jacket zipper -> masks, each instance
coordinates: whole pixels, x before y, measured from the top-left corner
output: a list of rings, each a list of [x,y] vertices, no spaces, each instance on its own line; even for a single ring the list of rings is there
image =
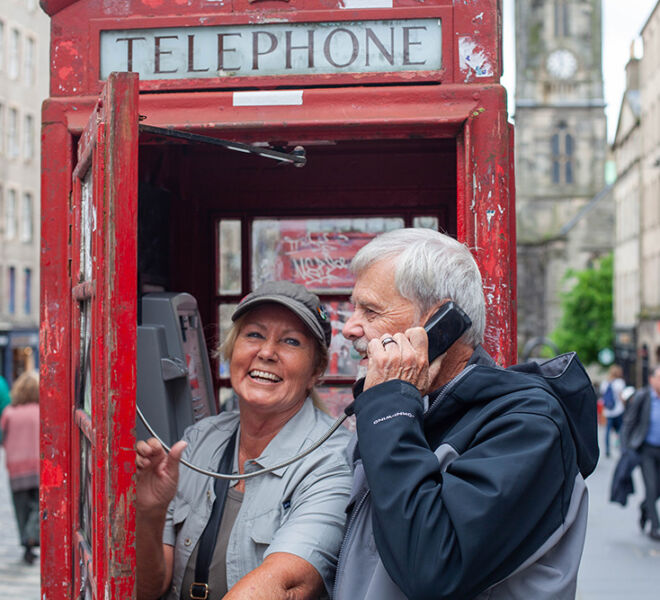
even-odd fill
[[[340,571],[339,567],[341,564],[341,560],[346,548],[349,538],[349,534],[357,519],[357,517],[365,502],[370,493],[370,489],[367,489],[356,505],[347,524],[345,533],[343,537],[338,556],[337,565],[338,566],[335,578],[333,597],[339,597],[339,590],[338,586],[340,579]]]
[[[458,375],[448,383],[442,391],[424,413],[424,416],[428,415],[431,411],[449,392],[452,389],[461,381],[463,377],[477,366],[479,366],[475,364],[468,366]]]

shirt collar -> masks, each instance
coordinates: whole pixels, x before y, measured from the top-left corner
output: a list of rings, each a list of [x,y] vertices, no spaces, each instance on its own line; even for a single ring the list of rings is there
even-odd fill
[[[294,456],[300,452],[304,446],[308,446],[316,440],[310,440],[307,434],[301,435],[301,432],[308,432],[314,430],[317,418],[316,412],[312,401],[308,398],[303,403],[300,409],[282,428],[269,443],[260,456],[252,461],[262,468],[269,468]],[[272,472],[279,477],[285,472],[286,466]],[[245,473],[256,468],[250,467],[249,460]]]

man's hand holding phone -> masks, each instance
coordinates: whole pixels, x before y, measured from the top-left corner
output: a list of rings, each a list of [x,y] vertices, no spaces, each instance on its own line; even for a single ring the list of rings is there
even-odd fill
[[[422,395],[426,394],[440,372],[443,356],[471,325],[471,321],[464,311],[453,302],[449,301],[444,304],[429,318],[424,327],[412,327],[404,333],[386,334],[369,342],[368,349],[369,362],[363,389],[368,389],[373,386],[394,379],[401,379],[414,385]]]
[[[428,336],[423,327],[415,327],[407,330],[403,333],[386,334],[369,342],[368,349],[368,357],[369,361],[364,386],[364,390],[389,380],[399,379],[411,383],[423,394],[427,392],[430,384],[439,371],[442,359],[435,361],[431,367],[428,362]]]

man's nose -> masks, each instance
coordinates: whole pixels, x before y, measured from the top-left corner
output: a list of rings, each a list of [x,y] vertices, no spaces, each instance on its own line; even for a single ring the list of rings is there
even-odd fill
[[[360,320],[357,315],[357,311],[354,311],[350,317],[346,322],[342,330],[342,334],[346,339],[353,340],[363,337],[364,333]]]

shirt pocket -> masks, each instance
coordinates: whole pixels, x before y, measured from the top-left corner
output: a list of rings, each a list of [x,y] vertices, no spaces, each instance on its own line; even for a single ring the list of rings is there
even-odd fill
[[[178,501],[174,507],[172,514],[172,524],[174,528],[176,534],[178,534],[183,524],[190,514],[191,508],[190,504],[184,501]]]
[[[252,540],[262,552],[270,545],[276,532],[279,527],[280,519],[280,511],[276,508],[252,519],[250,526],[249,535]]]

